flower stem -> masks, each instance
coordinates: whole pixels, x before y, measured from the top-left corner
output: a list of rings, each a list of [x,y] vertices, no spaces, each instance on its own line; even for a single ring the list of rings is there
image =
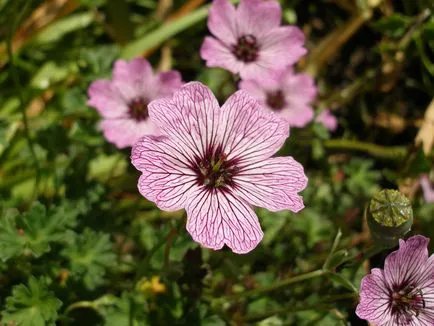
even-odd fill
[[[73,303],[66,308],[64,315],[67,315],[72,311],[76,309],[84,308],[88,309],[92,309],[96,311],[97,311],[95,304],[93,301],[80,301]]]
[[[328,272],[324,270],[320,269],[314,271],[303,274],[297,275],[293,277],[277,282],[269,286],[255,289],[238,293],[228,296],[221,298],[224,299],[236,299],[248,296],[256,295],[265,293],[273,291],[279,289],[288,285],[300,282],[318,277],[323,276]]]
[[[330,139],[325,141],[324,142],[324,146],[329,149],[333,149],[354,150],[366,152],[374,156],[379,158],[390,159],[400,159],[404,157],[407,153],[407,148],[400,146],[387,147],[365,142],[357,141],[359,140],[337,139]]]

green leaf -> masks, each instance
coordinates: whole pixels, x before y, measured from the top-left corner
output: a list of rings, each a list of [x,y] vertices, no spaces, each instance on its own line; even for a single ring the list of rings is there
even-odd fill
[[[104,283],[103,278],[107,268],[115,266],[117,262],[117,258],[112,249],[112,245],[108,234],[93,231],[89,229],[85,229],[82,234],[76,236],[72,245],[64,249],[61,254],[68,259],[71,276],[77,280],[81,280],[88,289],[92,290]]]
[[[5,311],[2,312],[2,322],[10,325],[23,326],[37,326],[54,325],[58,315],[57,312],[62,305],[62,302],[54,296],[52,292],[48,290],[47,286],[42,279],[39,280],[33,277],[31,277],[28,282],[28,286],[21,284],[14,287],[12,291],[12,296],[6,297],[6,306]]]
[[[123,293],[121,298],[110,296],[110,302],[105,303],[99,299],[100,300],[95,301],[98,310],[104,318],[104,326],[144,326],[148,325],[145,312],[146,308],[146,302],[136,297],[131,294]]]
[[[388,36],[397,38],[402,36],[405,32],[409,26],[412,20],[410,17],[403,15],[399,13],[395,13],[389,16],[383,17],[372,25],[377,30]]]
[[[50,250],[50,244],[53,242],[63,242],[71,236],[72,232],[71,228],[76,225],[76,217],[80,211],[67,202],[58,208],[53,208],[47,211],[43,204],[36,202],[28,212],[20,216],[16,214],[8,214],[0,220],[0,259],[5,261],[14,256],[22,254],[32,255],[39,257]]]

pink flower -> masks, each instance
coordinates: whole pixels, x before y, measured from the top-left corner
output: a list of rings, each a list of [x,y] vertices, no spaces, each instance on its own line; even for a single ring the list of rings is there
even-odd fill
[[[434,202],[434,188],[430,181],[428,176],[426,175],[425,175],[420,178],[420,182],[423,192],[425,201],[428,203],[430,203]]]
[[[316,118],[315,121],[322,124],[328,129],[331,131],[336,131],[338,124],[337,118],[329,111],[331,110],[325,109],[327,110],[322,110]]]
[[[131,146],[145,134],[154,134],[158,132],[154,123],[151,122],[148,115],[148,104],[153,100],[158,98],[172,95],[174,90],[180,88],[182,84],[181,75],[176,71],[170,71],[157,74],[153,74],[152,68],[148,61],[138,58],[128,62],[121,60],[117,60],[114,65],[112,81],[98,80],[93,82],[88,89],[89,100],[88,105],[96,108],[102,117],[100,126],[106,139],[110,142],[114,143],[118,148],[123,148]]]
[[[303,46],[304,36],[301,30],[294,26],[281,26],[281,8],[278,2],[274,0],[241,0],[239,5],[236,9],[228,0],[214,0],[209,12],[208,28],[215,37],[206,37],[200,51],[201,56],[207,63],[207,67],[220,67],[235,73],[239,73],[243,79],[257,77],[271,70],[280,70],[298,61],[307,51]]]
[[[290,67],[285,70],[265,75],[259,78],[248,80],[242,80],[240,83],[240,88],[245,90],[258,99],[263,106],[274,112],[279,116],[283,118],[293,127],[303,127],[309,123],[314,118],[314,111],[310,104],[316,98],[317,90],[313,78],[306,74],[295,74]]]
[[[355,313],[361,318],[365,319],[377,326],[408,325],[434,325],[434,255],[428,256],[428,247],[429,239],[418,235],[410,238],[406,241],[400,239],[399,249],[391,253],[385,260],[384,269],[375,268],[361,280],[360,301]]]
[[[185,207],[187,214],[187,229],[193,239],[208,248],[221,249],[225,243],[236,253],[248,253],[261,241],[263,234],[252,205],[264,207],[272,211],[288,209],[296,213],[304,207],[302,198],[297,193],[305,188],[307,180],[302,166],[291,157],[271,157],[283,144],[288,136],[288,125],[281,119],[261,108],[258,103],[242,90],[232,95],[221,108],[211,91],[198,81],[187,84],[174,94],[173,99],[162,99],[154,101],[149,105],[149,118],[160,128],[162,136],[146,136],[133,147],[131,158],[133,165],[142,172],[138,185],[140,193],[149,200],[155,202],[160,209],[174,211]]]

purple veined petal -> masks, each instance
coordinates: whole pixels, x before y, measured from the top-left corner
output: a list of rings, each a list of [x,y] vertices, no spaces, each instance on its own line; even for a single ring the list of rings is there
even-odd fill
[[[100,127],[104,134],[105,138],[119,148],[124,148],[132,146],[135,143],[144,135],[149,134],[158,134],[158,130],[154,124],[150,121],[137,122],[134,120],[126,118],[119,118],[117,119],[105,119],[100,122]]]
[[[234,179],[237,185],[233,192],[236,196],[255,206],[263,207],[271,211],[278,211],[286,209],[297,212],[304,208],[303,199],[297,194],[307,186],[307,179],[302,166],[291,157],[275,157],[250,165],[245,168],[241,168],[241,170]]]
[[[304,47],[304,36],[301,30],[295,26],[284,26],[271,30],[262,41],[262,44],[259,59],[260,65],[271,70],[283,69],[295,63],[308,52]]]
[[[145,136],[133,146],[131,157],[131,162],[136,168],[142,172],[138,185],[139,190],[142,195],[149,200],[155,202],[159,208],[170,211],[178,210],[184,207],[187,199],[192,188],[194,188],[196,181],[196,177],[189,167],[188,158],[188,154],[166,137],[161,137]]]
[[[110,81],[104,80],[97,80],[92,83],[89,87],[88,92],[89,99],[87,103],[90,106],[94,107],[100,113],[102,117],[107,118],[114,118],[123,117],[127,114],[128,108],[124,99],[119,93],[116,88]]]
[[[205,37],[205,38],[200,50],[200,54],[201,58],[205,60],[207,67],[220,67],[225,69],[235,74],[239,72],[244,65],[242,62],[238,61],[230,50],[228,46],[223,43],[219,40],[213,37]]]
[[[391,289],[395,284],[402,284],[405,282],[411,282],[417,280],[428,259],[428,251],[427,247],[429,242],[428,238],[419,235],[411,237],[407,240],[399,240],[399,249],[393,252],[385,259],[384,270],[385,279]]]
[[[189,149],[197,155],[203,155],[209,146],[215,143],[219,120],[219,105],[213,93],[205,86],[198,82],[190,82],[182,87],[179,91],[175,93],[172,100],[162,99],[151,102],[149,106],[149,114],[152,121],[167,135],[176,139],[180,146]]]
[[[229,192],[222,192],[218,190],[207,191],[203,188],[198,188],[191,194],[192,198],[186,207],[187,215],[187,230],[195,241],[208,248],[216,250],[220,249],[226,244],[235,253],[243,254],[251,251],[256,247],[263,237],[263,233],[259,224],[258,219],[252,208],[243,201],[236,198]]]
[[[371,270],[371,273],[362,278],[360,293],[360,301],[356,309],[356,313],[360,318],[365,319],[380,326],[383,325],[389,325],[389,322],[392,318],[390,307],[390,297],[388,285],[385,281],[385,277],[382,270],[375,268]]]
[[[221,108],[221,119],[219,133],[219,138],[225,152],[229,159],[235,158],[239,159],[242,164],[247,164],[247,162],[259,162],[270,157],[279,150],[289,135],[289,128],[287,123],[273,114],[264,110],[254,98],[246,92],[241,90],[232,95]]]
[[[237,39],[237,35],[236,10],[234,6],[227,0],[214,0],[209,11],[208,22],[208,27],[212,34],[223,41],[226,45],[230,45],[236,43]]]
[[[252,35],[258,38],[264,37],[271,30],[279,26],[281,22],[282,10],[278,1],[272,0],[265,1],[261,0],[242,0],[237,9],[236,16],[238,28],[238,36],[248,35]]]
[[[430,203],[434,202],[434,187],[431,183],[427,175],[425,175],[420,178],[420,182],[422,189],[425,201],[428,203]]]

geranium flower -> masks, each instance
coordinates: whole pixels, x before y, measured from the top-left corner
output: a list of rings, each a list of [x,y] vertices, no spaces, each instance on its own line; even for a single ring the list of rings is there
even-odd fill
[[[149,106],[149,116],[162,132],[160,136],[145,136],[133,147],[131,158],[133,165],[142,172],[138,185],[140,193],[149,200],[155,202],[160,209],[174,211],[185,207],[187,215],[187,229],[193,239],[208,248],[221,249],[225,243],[236,253],[248,253],[262,240],[263,233],[252,205],[264,207],[272,211],[276,211],[288,209],[296,213],[304,207],[302,197],[296,194],[305,188],[307,180],[302,166],[291,157],[271,157],[283,144],[288,135],[288,126],[283,120],[261,108],[258,102],[244,91],[239,91],[232,95],[221,108],[211,91],[198,81],[184,85],[171,99],[162,99],[151,102]]]
[[[420,182],[423,192],[424,198],[427,203],[431,203],[434,202],[434,187],[430,181],[428,176],[426,175],[425,175],[420,178]]]
[[[89,100],[88,105],[96,108],[102,117],[100,125],[105,138],[119,148],[123,148],[131,146],[141,138],[144,134],[154,134],[158,132],[155,126],[150,120],[148,114],[148,104],[153,100],[158,98],[172,95],[173,91],[181,87],[182,81],[180,73],[176,71],[171,71],[159,73],[154,75],[151,66],[148,61],[138,58],[128,62],[119,59],[114,64],[112,80],[98,80],[93,82],[88,89]]]
[[[239,73],[242,79],[248,78],[259,77],[263,74],[271,71],[283,69],[299,60],[306,52],[304,46],[304,35],[298,27],[292,26],[281,26],[281,8],[278,2],[274,0],[242,0],[236,9],[228,0],[214,0],[209,12],[208,28],[215,37],[206,37],[200,51],[201,57],[205,60],[208,67],[220,67],[235,73]]]
[[[328,129],[331,131],[336,131],[338,124],[337,118],[329,111],[331,110],[325,109],[327,110],[322,110],[316,118],[315,121],[322,124]]]
[[[294,74],[292,67],[287,69],[250,80],[242,80],[240,83],[240,89],[244,89],[259,100],[262,105],[284,119],[293,127],[303,127],[313,120],[314,115],[314,111],[310,103],[316,98],[317,90],[313,78],[306,74]]]
[[[428,247],[429,239],[418,235],[410,238],[406,241],[400,240],[398,250],[391,253],[385,260],[384,269],[375,268],[366,276],[362,280],[360,294],[360,302],[355,312],[360,318],[365,319],[377,326],[388,326],[425,325],[429,326],[434,325],[434,255],[428,256]]]

